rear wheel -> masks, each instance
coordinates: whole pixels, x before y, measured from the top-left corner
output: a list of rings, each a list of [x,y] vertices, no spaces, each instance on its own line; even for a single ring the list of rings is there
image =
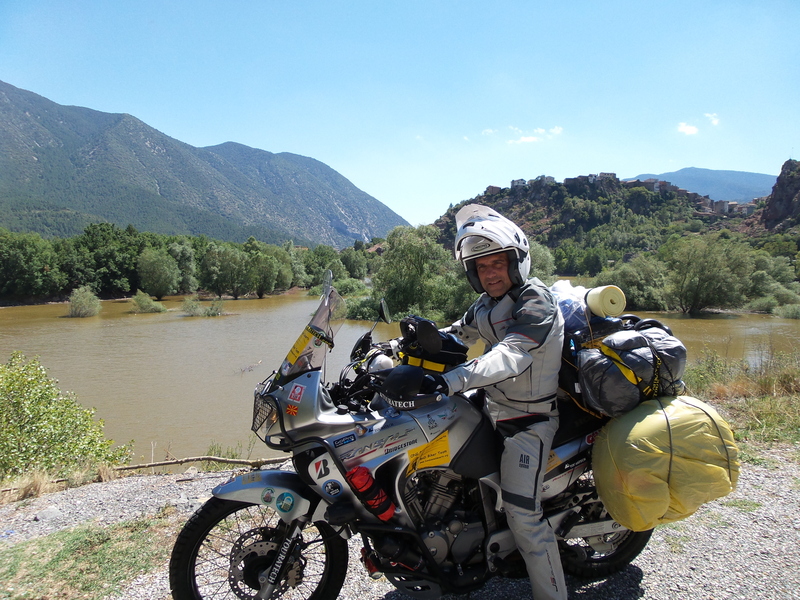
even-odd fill
[[[592,579],[606,577],[622,570],[641,553],[651,537],[653,529],[638,533],[621,527],[620,530],[606,534],[584,538],[570,538],[563,540],[559,540],[559,544],[564,571],[574,576]]]
[[[278,554],[288,529],[273,509],[263,506],[212,498],[199,509],[186,524],[176,540],[170,563],[170,585],[174,600],[235,599],[247,600],[256,598],[260,587],[259,576],[270,568]],[[319,522],[307,526],[302,532],[302,539],[286,559],[288,566],[271,599],[335,600],[344,582],[348,560],[348,545],[327,523]]]

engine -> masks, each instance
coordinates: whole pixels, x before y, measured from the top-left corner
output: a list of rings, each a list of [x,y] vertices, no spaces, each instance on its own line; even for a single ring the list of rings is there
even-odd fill
[[[483,541],[485,534],[483,522],[480,516],[480,503],[476,484],[466,482],[460,475],[448,470],[429,470],[417,473],[407,481],[404,497],[406,507],[414,522],[418,524],[418,530],[426,547],[437,563],[459,565],[483,561]]]

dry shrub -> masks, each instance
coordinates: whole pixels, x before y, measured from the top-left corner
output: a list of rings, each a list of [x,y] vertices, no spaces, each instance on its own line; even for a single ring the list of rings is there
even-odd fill
[[[20,501],[25,499],[38,497],[47,493],[63,490],[66,486],[65,480],[61,479],[57,480],[49,473],[42,471],[34,471],[32,472],[12,479],[8,479],[3,482],[2,494],[0,494],[0,503],[5,504]]]

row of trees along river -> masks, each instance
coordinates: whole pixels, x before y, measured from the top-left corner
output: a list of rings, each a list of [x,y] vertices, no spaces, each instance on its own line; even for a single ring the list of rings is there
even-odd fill
[[[95,407],[108,432],[119,443],[135,440],[135,460],[203,454],[212,442],[225,446],[247,446],[252,388],[279,364],[317,300],[306,289],[318,283],[327,268],[334,272],[337,287],[347,296],[351,319],[374,319],[377,300],[385,296],[396,315],[416,313],[445,323],[460,316],[475,296],[450,252],[437,242],[439,231],[431,226],[396,228],[381,243],[384,253],[370,252],[362,242],[340,251],[321,245],[313,249],[268,245],[253,239],[241,244],[216,241],[200,236],[163,236],[99,223],[75,238],[46,240],[37,235],[0,231],[0,300],[11,305],[1,310],[0,348],[5,356],[17,350],[38,357],[64,390],[75,392],[82,405]],[[701,235],[676,235],[656,249],[572,280],[587,287],[614,283],[626,291],[629,311],[665,319],[689,348],[690,362],[709,346],[726,357],[756,361],[761,353],[795,348],[800,321],[789,319],[800,306],[790,240],[779,238],[757,245],[725,230]],[[64,320],[65,304],[23,305],[20,301],[64,299],[80,286],[108,299],[97,318]],[[227,300],[220,319],[188,319],[181,310],[185,297],[199,292]],[[532,244],[533,272],[547,283],[555,281],[559,263],[545,246]],[[328,376],[333,376],[365,324],[354,321],[343,327]],[[128,298],[139,289],[162,301],[169,312],[151,315],[136,314]],[[377,329],[386,338],[397,335],[396,324]],[[707,310],[745,308],[757,314]]]

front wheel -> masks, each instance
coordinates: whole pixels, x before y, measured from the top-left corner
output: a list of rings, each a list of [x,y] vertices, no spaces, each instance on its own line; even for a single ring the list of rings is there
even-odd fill
[[[256,599],[260,588],[259,577],[270,570],[289,529],[270,507],[214,498],[210,498],[187,522],[178,536],[170,560],[170,586],[174,600],[233,599]],[[348,563],[348,547],[346,541],[324,522],[307,525],[302,531],[301,539],[287,559],[288,565],[271,599],[335,600],[343,585]]]

